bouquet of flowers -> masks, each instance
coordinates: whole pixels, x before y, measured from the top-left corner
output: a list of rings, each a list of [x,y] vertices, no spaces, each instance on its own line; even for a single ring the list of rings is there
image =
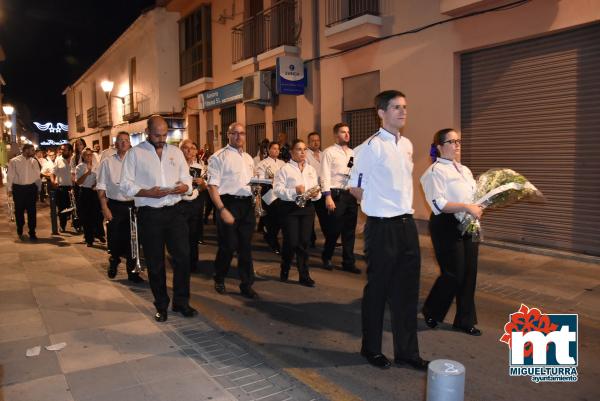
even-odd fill
[[[477,182],[476,191],[474,197],[474,203],[480,205],[484,208],[490,207],[493,208],[503,207],[525,199],[530,200],[544,199],[542,193],[522,175],[510,169],[491,169],[478,177]],[[463,235],[467,233],[472,235],[474,241],[480,241],[483,239],[479,220],[468,213],[463,212],[454,214],[460,222],[459,229]]]

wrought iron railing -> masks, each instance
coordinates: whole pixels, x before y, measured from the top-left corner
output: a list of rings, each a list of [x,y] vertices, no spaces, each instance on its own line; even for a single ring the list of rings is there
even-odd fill
[[[111,119],[106,105],[104,105],[97,108],[97,113],[98,127],[104,128],[107,127],[111,127],[112,125]]]
[[[85,128],[82,114],[76,114],[76,128],[77,132],[84,132],[85,130]]]
[[[149,104],[149,98],[143,94],[139,92],[134,92],[128,94],[123,97],[123,121],[133,121],[138,119],[142,116],[150,115]]]
[[[87,122],[88,128],[94,128],[98,127],[97,110],[97,106],[90,107],[92,108],[87,109]]]
[[[380,0],[327,0],[326,9],[326,26],[328,27],[365,15],[380,15]]]
[[[292,0],[283,0],[271,7],[258,13],[250,18],[232,28],[232,63],[236,63],[283,45],[295,46],[298,41],[300,26],[296,9],[296,1]]]
[[[256,156],[260,146],[261,141],[266,138],[266,128],[265,123],[260,123],[256,124],[250,124],[246,126],[246,139],[247,137],[246,146],[246,150],[252,157]]]

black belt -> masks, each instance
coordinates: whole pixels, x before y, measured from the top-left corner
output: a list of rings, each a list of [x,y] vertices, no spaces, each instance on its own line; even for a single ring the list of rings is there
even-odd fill
[[[162,211],[174,208],[178,206],[180,202],[179,202],[175,204],[174,205],[158,207],[157,208],[149,206],[142,206],[138,207],[138,210],[145,210]]]
[[[334,192],[339,193],[344,192],[348,192],[348,189],[338,188],[332,188],[329,190],[333,193]]]
[[[252,196],[243,196],[227,194],[223,194],[225,195],[221,195],[222,198],[231,199],[248,200],[252,198]]]
[[[25,188],[27,187],[36,186],[36,184],[35,183],[29,184],[14,184],[13,182],[12,186],[15,187],[21,187]]]
[[[384,217],[368,216],[368,219],[372,219],[376,221],[395,221],[399,220],[412,219],[413,215],[411,214],[404,214],[402,215],[395,216],[389,217]]]
[[[109,202],[110,203],[114,203],[123,205],[128,206],[132,206],[134,205],[134,201],[133,200],[129,201],[124,201],[116,200],[111,198],[107,198]]]

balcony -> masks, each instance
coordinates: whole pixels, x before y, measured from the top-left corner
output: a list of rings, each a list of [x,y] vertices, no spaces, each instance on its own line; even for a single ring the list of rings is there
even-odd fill
[[[139,120],[141,116],[146,116],[150,114],[149,105],[149,98],[143,94],[139,92],[133,92],[124,96],[123,109],[123,120],[130,122]]]
[[[288,47],[295,47],[298,41],[300,25],[297,18],[296,5],[296,1],[290,0],[285,0],[278,3],[272,7],[264,10],[232,28],[232,63],[237,64],[266,52],[281,48],[282,52],[291,50]]]
[[[83,115],[81,114],[76,114],[76,128],[77,132],[84,132],[85,130],[85,128],[83,120]]]
[[[103,128],[112,127],[112,124],[107,106],[105,105],[104,105],[97,108],[97,121],[98,125],[96,126]]]
[[[325,35],[327,45],[331,48],[342,50],[370,42],[381,37],[381,27],[383,23],[380,14],[379,0],[327,0],[326,9],[326,24]]]
[[[87,110],[87,122],[88,128],[94,128],[98,127],[97,110],[95,106],[88,109]]]

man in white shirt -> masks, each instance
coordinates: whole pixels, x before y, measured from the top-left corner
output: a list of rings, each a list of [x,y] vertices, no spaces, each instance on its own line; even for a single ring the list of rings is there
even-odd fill
[[[100,163],[96,187],[103,216],[107,224],[107,228],[109,259],[109,264],[107,272],[108,277],[112,279],[116,276],[121,257],[125,257],[128,276],[128,280],[137,283],[144,281],[134,270],[136,261],[132,258],[130,216],[135,207],[133,197],[127,197],[121,192],[119,179],[121,175],[123,160],[127,151],[131,148],[129,132],[122,131],[117,134],[115,143],[117,152],[107,157]]]
[[[71,163],[73,147],[69,142],[60,146],[61,155],[57,157],[54,166],[52,173],[52,181],[53,185],[56,189],[56,203],[57,207],[61,232],[65,232],[67,220],[74,212],[64,213],[62,212],[76,205],[71,205],[71,198],[70,191],[72,191],[73,185]],[[75,230],[79,230],[80,226],[79,222],[73,215],[73,219],[72,223]]]
[[[323,153],[321,163],[320,177],[325,204],[329,216],[326,224],[328,228],[322,254],[323,268],[330,270],[334,269],[331,261],[338,237],[342,237],[342,270],[360,275],[360,271],[355,264],[354,248],[358,209],[358,205],[356,200],[350,193],[347,188],[350,170],[354,159],[354,152],[349,147],[350,135],[349,126],[344,123],[338,123],[333,128],[335,144],[327,148]]]
[[[127,152],[123,161],[120,182],[121,192],[128,198],[134,197],[138,218],[138,230],[145,257],[150,285],[154,296],[154,304],[157,311],[154,317],[156,321],[163,322],[167,320],[167,309],[171,300],[167,293],[164,250],[165,244],[173,260],[173,296],[172,311],[181,313],[185,317],[197,316],[197,311],[189,305],[190,289],[190,264],[188,236],[188,230],[181,200],[183,194],[192,193],[192,179],[183,154],[178,147],[166,143],[168,126],[164,118],[158,115],[154,115],[148,118],[146,132],[148,139]]]
[[[384,313],[386,303],[390,303],[394,351],[394,363],[408,366],[418,370],[427,371],[428,362],[420,357],[417,334],[417,312],[420,272],[420,253],[417,229],[413,219],[412,143],[400,133],[406,121],[406,96],[397,90],[388,90],[377,95],[375,101],[377,112],[383,123],[382,128],[356,149],[356,157],[349,184],[351,193],[361,202],[361,209],[368,216],[365,229],[365,253],[367,260],[367,283],[364,289],[362,304],[362,329],[363,333],[361,353],[371,365],[385,370],[392,365],[381,351]]]
[[[218,249],[215,261],[215,290],[220,294],[226,294],[225,282],[234,252],[237,252],[238,264],[238,270],[241,282],[240,286],[241,294],[249,299],[255,299],[259,297],[252,287],[254,280],[254,273],[251,250],[251,241],[256,221],[252,193],[249,183],[254,174],[254,162],[251,156],[244,151],[246,140],[245,126],[235,122],[230,125],[227,132],[229,144],[212,155],[208,162],[208,191],[214,205],[217,219]]]
[[[277,237],[281,227],[277,210],[277,199],[268,205],[263,201],[263,208],[266,212],[266,216],[262,217],[266,231],[264,234],[264,239],[275,254],[280,254],[280,245]],[[273,179],[277,173],[285,164],[282,160],[278,159],[279,153],[279,144],[276,142],[270,142],[268,145],[268,156],[260,162],[257,167],[257,173],[260,178]],[[270,190],[272,190],[273,185],[262,185],[261,191],[263,196]]]
[[[34,241],[37,240],[36,231],[36,204],[37,194],[41,187],[40,170],[39,163],[34,157],[35,152],[32,144],[25,144],[22,149],[22,153],[9,161],[7,172],[8,195],[13,197],[15,218],[17,233],[20,239],[23,239],[23,229],[25,222],[24,214],[27,210],[27,220],[30,240]]]
[[[308,146],[306,159],[307,163],[313,167],[319,175],[321,168],[322,153],[321,148],[321,135],[317,132],[312,132],[307,135]],[[327,216],[328,218],[327,210],[325,206],[325,197],[321,196],[318,200],[314,202],[316,214],[319,221],[319,224],[324,237],[326,237],[327,223]],[[315,248],[316,239],[316,235],[313,224],[313,229],[311,237],[311,247]]]

